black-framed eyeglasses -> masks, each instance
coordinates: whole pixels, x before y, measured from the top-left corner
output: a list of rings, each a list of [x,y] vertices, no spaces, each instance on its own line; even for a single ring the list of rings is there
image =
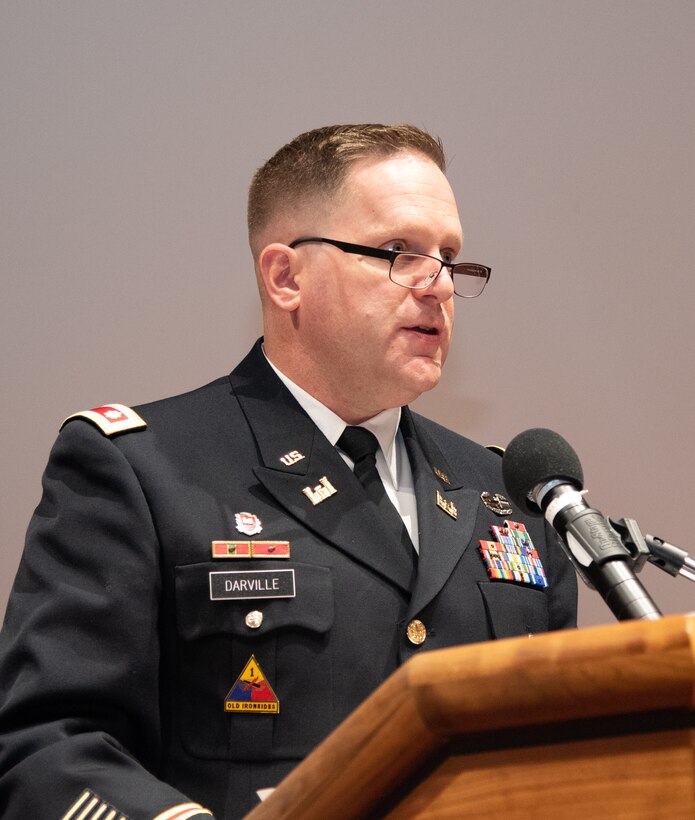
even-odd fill
[[[301,237],[290,243],[289,247],[294,248],[301,244],[310,243],[324,243],[332,245],[346,253],[355,254],[386,260],[390,262],[389,279],[396,284],[411,289],[424,289],[433,284],[443,269],[447,269],[453,280],[455,295],[466,298],[475,298],[481,294],[491,275],[491,268],[477,263],[450,263],[433,256],[423,254],[388,250],[339,241],[321,237]]]

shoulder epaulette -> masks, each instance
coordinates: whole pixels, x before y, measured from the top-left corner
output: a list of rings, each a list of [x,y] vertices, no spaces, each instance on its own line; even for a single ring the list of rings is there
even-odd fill
[[[107,436],[127,431],[145,429],[148,425],[135,411],[128,407],[120,404],[110,404],[72,414],[63,421],[60,430],[67,423],[76,419],[83,419],[95,424]]]

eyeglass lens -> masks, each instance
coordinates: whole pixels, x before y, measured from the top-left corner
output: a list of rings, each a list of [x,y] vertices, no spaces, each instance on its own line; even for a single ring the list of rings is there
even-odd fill
[[[424,255],[414,255],[403,253],[396,257],[391,267],[391,279],[396,283],[409,288],[423,288],[430,284],[439,271],[441,266],[438,261]],[[482,292],[487,281],[486,272],[482,266],[471,264],[463,264],[454,269],[453,276],[454,290],[457,295],[470,298],[477,296]]]

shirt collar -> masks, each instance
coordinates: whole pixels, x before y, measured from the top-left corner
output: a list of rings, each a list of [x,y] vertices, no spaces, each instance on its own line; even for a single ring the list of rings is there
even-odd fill
[[[334,447],[347,425],[344,420],[294,382],[276,367],[263,351],[266,359],[277,375],[303,409]],[[394,485],[398,488],[398,449],[395,444],[401,417],[401,407],[385,409],[375,416],[361,423],[362,426],[369,430],[376,436]]]

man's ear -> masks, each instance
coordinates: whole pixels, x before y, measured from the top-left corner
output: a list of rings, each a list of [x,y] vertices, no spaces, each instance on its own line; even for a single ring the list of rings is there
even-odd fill
[[[281,310],[289,312],[295,311],[299,307],[300,299],[300,292],[298,272],[300,268],[297,254],[289,246],[279,243],[272,243],[263,248],[258,258],[258,269],[269,299]]]

